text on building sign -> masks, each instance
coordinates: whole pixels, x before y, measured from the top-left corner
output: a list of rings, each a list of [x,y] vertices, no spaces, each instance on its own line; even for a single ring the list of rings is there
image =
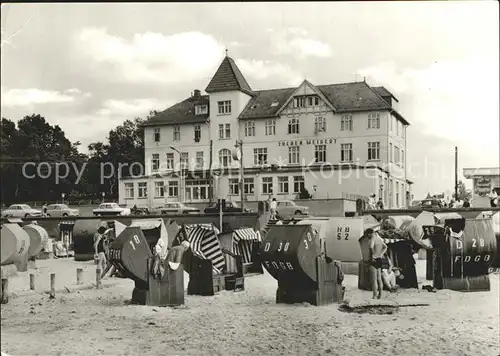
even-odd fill
[[[303,140],[283,141],[278,141],[278,146],[282,147],[285,146],[290,146],[311,145],[318,145],[333,144],[335,139],[331,138],[325,138],[327,139],[323,139]]]

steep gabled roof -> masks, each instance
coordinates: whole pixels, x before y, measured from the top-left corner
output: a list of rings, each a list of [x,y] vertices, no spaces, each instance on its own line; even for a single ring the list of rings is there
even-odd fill
[[[250,86],[232,58],[226,56],[222,62],[205,90],[208,93],[228,91],[237,90],[244,92],[250,95],[254,95]]]
[[[239,116],[239,119],[249,119],[258,118],[275,117],[278,110],[296,89],[297,88],[285,88],[283,89],[276,89],[255,91],[255,95],[247,104]]]
[[[287,100],[283,103],[276,113],[278,115],[282,112],[287,105],[293,100],[293,97],[298,95],[298,92],[302,86],[309,86],[313,92],[317,94],[322,100],[324,100],[328,107],[333,111],[335,111],[335,108],[329,100],[320,90],[308,81],[304,80],[291,94]]]
[[[348,83],[315,86],[329,101],[335,109],[335,112],[348,112],[378,110],[393,110],[395,115],[405,124],[410,125],[401,115],[392,109],[390,105],[365,82],[352,82]],[[296,89],[296,88],[255,91],[256,96],[249,101],[245,108],[239,116],[239,119],[252,119],[278,116],[278,112],[281,107],[289,98]],[[274,102],[278,102],[278,105],[270,106]]]
[[[363,82],[353,82],[348,83],[325,85],[320,85],[316,87],[331,101],[337,112],[358,111],[380,110],[389,108],[388,103],[375,93],[367,83]]]
[[[382,110],[389,110],[400,120],[407,125],[410,124],[380,96],[376,91],[365,82],[347,83],[315,86],[329,101],[333,106],[336,113],[349,112],[354,112]],[[279,116],[278,111],[296,90],[298,88],[286,88],[280,89],[262,90],[253,92],[253,96],[249,101],[238,117],[240,119],[274,118]],[[151,126],[167,124],[184,124],[205,123],[209,115],[195,115],[194,105],[199,104],[204,104],[209,105],[209,96],[205,95],[196,100],[192,97],[174,105],[151,119],[143,126]]]
[[[198,98],[192,97],[186,99],[176,104],[161,112],[147,121],[143,126],[153,126],[167,124],[186,124],[205,123],[208,118],[209,114],[199,115],[195,115],[195,105],[206,105],[209,107],[209,95],[203,95]]]

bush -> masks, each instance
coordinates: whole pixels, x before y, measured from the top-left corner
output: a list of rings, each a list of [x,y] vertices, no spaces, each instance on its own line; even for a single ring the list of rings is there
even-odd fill
[[[305,200],[307,199],[311,199],[312,197],[311,193],[310,195],[307,189],[305,188],[300,192],[299,197],[299,199]]]

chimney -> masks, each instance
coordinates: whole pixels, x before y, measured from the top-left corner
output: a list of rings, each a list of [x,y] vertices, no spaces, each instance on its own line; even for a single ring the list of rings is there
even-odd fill
[[[196,99],[200,98],[201,97],[201,93],[199,89],[195,89],[194,92],[193,98],[194,97]]]

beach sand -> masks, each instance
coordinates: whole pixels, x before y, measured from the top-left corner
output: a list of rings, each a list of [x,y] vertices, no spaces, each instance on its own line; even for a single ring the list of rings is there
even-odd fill
[[[337,304],[315,307],[308,304],[280,305],[275,304],[276,281],[268,274],[246,277],[246,290],[242,292],[224,292],[212,297],[186,296],[186,305],[175,308],[150,307],[129,305],[134,282],[126,279],[107,278],[103,282],[103,289],[97,290],[91,286],[95,281],[95,265],[91,262],[75,262],[71,259],[37,260],[38,270],[19,274],[9,281],[11,296],[9,303],[1,306],[1,349],[12,356],[30,355],[284,355],[390,355],[481,355],[494,356],[500,354],[499,329],[499,274],[491,275],[491,292],[463,293],[444,290],[435,293],[419,290],[402,290],[394,294],[387,294],[386,299],[400,303],[430,303],[427,307],[401,307],[392,314],[362,314],[341,312]],[[344,282],[347,290],[346,296],[353,304],[371,299],[371,292],[357,290],[357,276],[347,275]],[[50,272],[56,273],[56,299],[48,299]],[[84,268],[84,289],[76,289],[76,268]],[[29,291],[29,273],[36,274],[36,291]],[[417,260],[419,275],[425,276],[425,261]]]

